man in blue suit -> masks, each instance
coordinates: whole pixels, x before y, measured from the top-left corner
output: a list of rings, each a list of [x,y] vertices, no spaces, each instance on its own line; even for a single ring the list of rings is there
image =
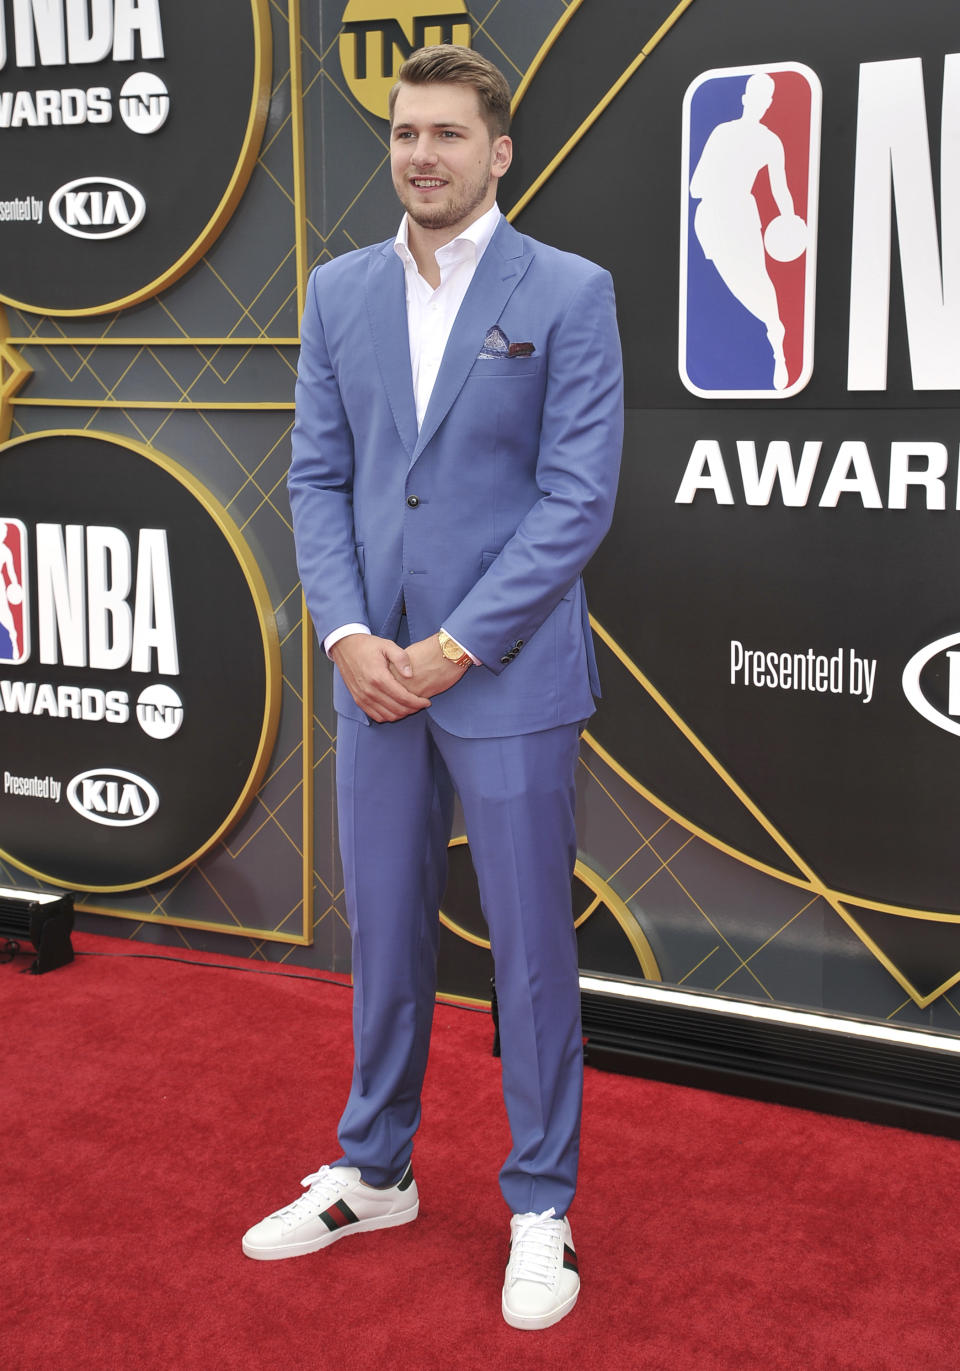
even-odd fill
[[[455,791],[460,797],[495,961],[504,1095],[513,1142],[499,1179],[513,1218],[501,1312],[516,1328],[546,1328],[574,1307],[580,1284],[567,1212],[576,1184],[582,1077],[578,971],[570,889],[575,857],[574,782],[579,732],[599,690],[581,573],[611,521],[622,440],[622,372],[611,280],[600,267],[517,234],[495,206],[498,181],[510,165],[509,88],[497,68],[468,49],[443,44],[415,52],[401,69],[391,104],[391,174],[405,214],[397,237],[318,267],[310,279],[304,316],[289,485],[300,574],[315,628],[336,667],[338,813],[346,895],[353,942],[355,1064],[351,1093],[338,1128],[343,1157],[305,1179],[306,1193],[247,1232],[243,1251],[265,1261],[314,1251],[347,1234],[410,1222],[419,1209],[411,1162],[435,996],[438,923]]]

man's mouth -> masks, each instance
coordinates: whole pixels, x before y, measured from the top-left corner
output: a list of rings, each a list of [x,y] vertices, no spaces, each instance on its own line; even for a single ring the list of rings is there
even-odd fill
[[[439,188],[446,184],[445,180],[433,177],[415,177],[410,180],[414,187],[421,190],[429,190]]]

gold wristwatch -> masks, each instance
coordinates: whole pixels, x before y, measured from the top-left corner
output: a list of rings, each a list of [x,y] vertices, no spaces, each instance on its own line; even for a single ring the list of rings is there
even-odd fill
[[[440,650],[444,658],[460,668],[467,668],[473,662],[470,654],[465,651],[460,644],[442,628],[438,633],[438,638]]]

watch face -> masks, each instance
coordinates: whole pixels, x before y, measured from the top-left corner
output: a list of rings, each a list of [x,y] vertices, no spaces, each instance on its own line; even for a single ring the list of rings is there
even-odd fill
[[[441,653],[448,660],[458,665],[464,665],[470,660],[468,655],[462,647],[445,632],[438,634]]]

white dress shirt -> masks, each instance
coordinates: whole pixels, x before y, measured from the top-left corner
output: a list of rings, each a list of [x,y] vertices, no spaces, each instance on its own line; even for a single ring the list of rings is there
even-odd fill
[[[441,275],[441,284],[434,290],[420,273],[408,245],[408,220],[405,214],[393,246],[404,267],[409,345],[418,427],[422,425],[451,330],[478,263],[501,218],[499,208],[495,206],[469,225],[458,237],[436,250],[435,259]]]
[[[393,247],[404,267],[408,335],[418,430],[423,421],[440,367],[447,342],[458,312],[477,266],[497,227],[502,214],[495,204],[453,240],[436,250],[435,259],[441,275],[440,285],[434,290],[420,273],[408,245],[408,218],[404,214]],[[323,646],[327,653],[342,638],[355,633],[371,633],[365,624],[346,624],[326,635]],[[480,662],[470,653],[475,665]]]

